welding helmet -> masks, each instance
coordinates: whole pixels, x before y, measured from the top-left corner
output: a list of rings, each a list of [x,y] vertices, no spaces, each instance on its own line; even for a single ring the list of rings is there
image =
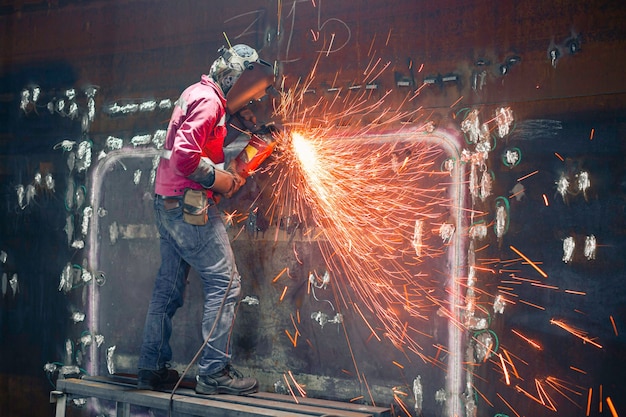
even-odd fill
[[[266,89],[273,85],[274,79],[273,67],[260,59],[256,50],[245,44],[239,44],[227,49],[221,48],[219,57],[215,60],[210,69],[209,75],[220,87],[225,95],[227,102],[226,108],[229,114],[233,114],[245,107],[250,101],[259,99],[266,94]]]
[[[220,55],[213,63],[210,69],[209,74],[213,79],[221,88],[225,96],[241,75],[250,64],[258,60],[258,53],[252,48],[243,44],[239,44],[227,49],[223,47],[220,50]]]

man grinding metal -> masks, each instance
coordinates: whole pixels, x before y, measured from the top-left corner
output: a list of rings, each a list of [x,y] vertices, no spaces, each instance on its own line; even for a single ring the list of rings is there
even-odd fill
[[[202,75],[201,80],[185,89],[176,104],[168,126],[164,152],[157,170],[154,207],[160,239],[161,264],[156,279],[147,314],[138,365],[138,388],[155,390],[161,385],[177,382],[178,373],[168,367],[173,354],[169,342],[172,331],[172,317],[182,304],[188,272],[192,267],[197,271],[202,282],[204,296],[202,334],[205,340],[199,360],[195,391],[201,394],[229,394],[242,395],[257,392],[257,379],[244,377],[230,365],[229,341],[241,288],[240,279],[227,233],[215,202],[221,195],[229,199],[246,181],[247,173],[238,170],[233,160],[225,169],[224,140],[227,134],[226,121],[253,100],[260,99],[273,84],[274,78],[272,66],[259,59],[257,52],[247,45],[240,44],[220,50],[221,55],[213,62],[208,75]]]

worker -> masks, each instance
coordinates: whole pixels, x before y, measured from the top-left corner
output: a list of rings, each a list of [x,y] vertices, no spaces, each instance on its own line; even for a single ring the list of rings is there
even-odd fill
[[[256,379],[243,376],[231,366],[229,345],[241,284],[228,236],[216,204],[219,197],[231,198],[245,182],[245,177],[237,173],[232,162],[225,167],[224,140],[227,133],[226,119],[240,108],[229,108],[226,102],[231,100],[230,91],[237,93],[232,102],[240,103],[238,107],[263,95],[268,79],[273,80],[273,72],[270,65],[260,60],[256,50],[247,45],[239,44],[222,50],[206,75],[202,75],[201,80],[185,89],[176,104],[168,126],[164,153],[159,162],[155,185],[155,212],[160,241],[161,264],[156,279],[146,318],[138,365],[138,389],[155,389],[163,385],[177,382],[178,372],[170,369],[172,351],[169,341],[172,331],[172,317],[182,304],[188,273],[191,267],[197,272],[202,282],[204,302],[201,326],[205,342],[197,363],[196,392],[202,394],[228,394],[243,395],[256,392],[258,384]],[[233,87],[240,81],[244,86]]]

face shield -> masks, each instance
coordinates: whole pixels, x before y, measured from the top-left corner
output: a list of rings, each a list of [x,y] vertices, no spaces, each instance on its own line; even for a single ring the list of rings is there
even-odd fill
[[[226,108],[228,113],[232,115],[240,110],[253,100],[258,100],[267,94],[267,89],[273,86],[275,80],[273,67],[269,63],[259,60],[249,64],[233,85],[226,95],[227,103]]]
[[[227,100],[227,112],[232,115],[254,100],[258,100],[266,94],[266,89],[274,84],[274,73],[271,65],[259,59],[256,50],[244,44],[239,44],[227,49],[221,48],[221,56],[212,64],[209,74],[221,88]]]

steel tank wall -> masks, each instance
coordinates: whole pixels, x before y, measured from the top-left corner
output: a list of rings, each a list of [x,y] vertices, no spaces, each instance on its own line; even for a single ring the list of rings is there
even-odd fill
[[[468,309],[469,299],[465,293],[453,321],[429,311],[429,321],[414,326],[432,337],[469,312],[480,317],[484,308],[499,349],[482,363],[461,365],[463,378],[470,374],[479,415],[516,414],[550,415],[552,401],[560,414],[607,412],[606,396],[622,411],[623,372],[618,365],[623,360],[624,292],[624,123],[623,114],[626,83],[623,76],[626,8],[619,2],[443,2],[404,1],[294,2],[98,1],[3,1],[0,7],[2,65],[0,69],[0,168],[3,208],[0,236],[3,281],[0,315],[2,334],[0,371],[3,415],[45,415],[54,366],[90,364],[97,355],[99,366],[83,371],[105,373],[107,349],[115,346],[118,370],[132,370],[132,347],[137,341],[149,281],[158,263],[149,203],[152,154],[136,162],[112,165],[97,189],[92,175],[105,156],[113,157],[118,138],[128,150],[156,148],[153,140],[166,127],[171,107],[181,90],[207,70],[226,34],[232,43],[245,42],[259,49],[262,58],[278,66],[278,86],[287,89],[316,71],[302,102],[312,107],[309,120],[328,120],[348,130],[374,124],[453,130],[463,150],[477,152],[462,124],[475,109],[496,137],[496,109],[511,107],[514,117],[510,133],[496,139],[484,165],[493,180],[491,194],[483,198],[466,188],[463,225],[456,225],[465,242],[462,271],[451,272],[440,257],[429,270],[445,271],[436,291],[446,291],[446,277],[467,286],[471,268],[476,275],[477,309]],[[293,347],[291,320],[300,307],[315,305],[302,279],[286,293],[290,308],[278,302],[284,287],[273,279],[286,267],[301,278],[311,272],[296,260],[303,257],[321,270],[324,257],[316,246],[277,227],[282,239],[269,235],[235,239],[243,223],[231,231],[243,273],[252,277],[247,291],[263,294],[262,314],[243,303],[234,336],[241,364],[255,372],[298,370],[323,380],[311,391],[348,399],[357,387],[370,402],[365,383],[348,367],[354,360],[340,326],[322,328],[309,321],[300,331],[316,336]],[[424,415],[445,415],[444,400],[435,399],[449,362],[447,337],[427,345],[428,366],[387,342],[373,343],[371,331],[355,309],[350,322],[369,384],[381,390],[372,395],[415,413],[414,378],[421,374],[425,390]],[[315,102],[345,99],[370,87],[368,99],[386,103],[338,121]],[[89,233],[81,230],[85,212],[95,192],[101,192],[109,212],[95,237],[103,251],[90,253]],[[260,178],[224,210],[246,209],[265,186]],[[178,340],[188,357],[198,336],[191,323]],[[488,237],[471,246],[470,227],[481,220],[489,227]],[[494,227],[503,200],[508,214],[505,234],[497,236]],[[182,317],[193,317],[199,302],[193,286]],[[92,290],[110,291],[107,305],[92,308]],[[465,345],[475,348],[480,332],[462,325]],[[493,312],[493,297],[499,293],[510,300],[501,316]],[[597,251],[588,256],[584,248],[588,237],[597,238]],[[268,119],[270,102],[258,103],[260,117]],[[472,161],[465,160],[465,181],[469,185]],[[95,331],[88,324],[96,315],[103,325]],[[581,175],[589,175],[591,187],[580,188]],[[519,151],[520,160],[506,160],[506,153]],[[93,255],[106,267],[92,270]],[[72,411],[92,416],[89,407]],[[275,374],[264,379],[269,389]],[[544,278],[532,264],[549,275]],[[117,209],[117,224],[110,221]]]

